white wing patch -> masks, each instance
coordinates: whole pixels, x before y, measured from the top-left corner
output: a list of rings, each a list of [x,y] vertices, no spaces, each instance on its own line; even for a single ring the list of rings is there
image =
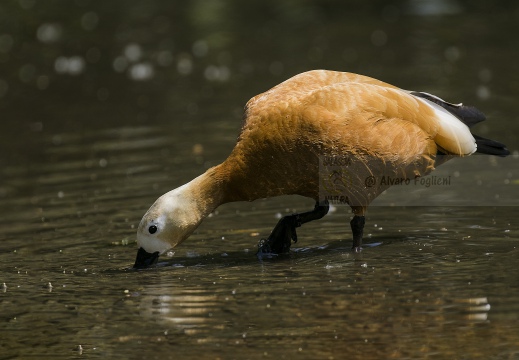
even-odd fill
[[[463,156],[467,156],[473,154],[477,149],[476,142],[469,129],[464,123],[455,116],[440,106],[426,99],[417,97],[416,99],[423,102],[429,106],[434,110],[440,126],[435,138],[434,139],[439,146],[451,154],[455,154]]]

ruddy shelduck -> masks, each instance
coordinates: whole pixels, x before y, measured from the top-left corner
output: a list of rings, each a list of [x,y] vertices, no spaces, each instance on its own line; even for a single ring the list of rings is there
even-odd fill
[[[267,239],[260,240],[259,253],[288,253],[292,241],[297,241],[296,228],[307,222],[321,218],[327,214],[330,200],[339,198],[351,207],[353,214],[350,223],[353,235],[353,251],[360,251],[367,206],[390,185],[375,182],[377,178],[392,177],[399,179],[414,179],[428,174],[437,166],[453,157],[462,157],[477,153],[505,156],[510,153],[503,144],[471,134],[469,127],[485,119],[484,115],[475,108],[447,102],[429,93],[408,91],[369,77],[351,73],[317,70],[296,75],[271,89],[254,97],[246,104],[243,125],[235,146],[226,160],[186,184],[168,192],[157,199],[141,220],[137,234],[138,252],[134,268],[142,268],[154,264],[160,255],[182,243],[198,227],[202,220],[222,204],[237,201],[250,201],[282,195],[297,194],[314,199],[316,203],[314,210],[282,217]],[[347,172],[346,176],[326,166],[327,162]],[[331,185],[330,175],[340,179],[339,184]],[[328,197],[339,192],[341,197]],[[369,184],[365,183],[368,178],[374,180]]]

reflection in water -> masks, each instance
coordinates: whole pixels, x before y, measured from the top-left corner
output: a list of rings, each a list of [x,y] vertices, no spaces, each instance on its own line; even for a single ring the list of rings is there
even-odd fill
[[[469,306],[468,311],[471,313],[467,315],[468,320],[482,321],[487,320],[488,316],[488,312],[490,311],[491,307],[486,297],[481,298],[472,298],[468,299]]]
[[[421,266],[413,254],[389,267],[392,250],[383,256],[379,252],[374,259],[368,254],[360,264],[352,264],[343,253],[331,248],[313,248],[287,262],[265,262],[260,273],[255,263],[218,267],[207,263],[202,267],[177,268],[158,274],[162,281],[144,286],[135,299],[139,304],[139,315],[144,323],[155,323],[168,334],[165,338],[182,336],[182,351],[188,357],[201,350],[200,346],[207,350],[213,347],[242,345],[256,347],[271,355],[292,354],[311,350],[312,356],[339,356],[360,352],[369,357],[390,356],[400,358],[418,353],[428,356],[452,356],[461,343],[465,349],[481,349],[478,344],[478,334],[490,331],[496,334],[494,346],[509,337],[490,322],[490,305],[486,297],[463,297],[472,291],[456,291],[457,286],[443,275],[450,265]],[[461,267],[458,271],[461,281],[467,273]],[[435,281],[443,284],[442,288],[436,288]],[[192,287],[194,282],[200,283],[200,288]],[[249,273],[247,278],[239,275]],[[238,346],[235,351],[244,350]]]
[[[163,288],[158,289],[146,288],[145,295],[142,296],[140,306],[142,316],[157,322],[161,322],[172,323],[175,329],[191,335],[213,328],[218,328],[217,319],[213,317],[213,313],[218,310],[219,304],[217,296],[209,293],[205,290],[173,289],[169,289],[168,295],[150,295],[158,292],[165,293]]]

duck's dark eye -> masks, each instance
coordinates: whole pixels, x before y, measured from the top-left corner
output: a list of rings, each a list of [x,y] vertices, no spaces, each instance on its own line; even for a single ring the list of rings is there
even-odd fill
[[[157,226],[153,225],[151,225],[148,230],[150,234],[152,234],[156,233],[158,229],[157,230]]]

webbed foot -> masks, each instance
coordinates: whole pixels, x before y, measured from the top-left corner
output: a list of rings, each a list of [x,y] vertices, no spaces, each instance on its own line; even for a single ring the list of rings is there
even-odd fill
[[[292,241],[297,243],[297,237],[296,228],[301,226],[302,224],[319,219],[326,215],[329,209],[328,201],[326,201],[317,202],[313,210],[307,212],[294,214],[283,217],[277,224],[267,239],[261,239],[258,245],[258,249],[257,256],[261,258],[264,255],[275,255],[289,253]]]
[[[267,239],[261,239],[258,244],[258,250],[257,255],[266,254],[280,254],[289,253],[292,241],[297,242],[297,238],[296,227],[302,226],[301,225],[298,214],[283,217],[278,223]]]

